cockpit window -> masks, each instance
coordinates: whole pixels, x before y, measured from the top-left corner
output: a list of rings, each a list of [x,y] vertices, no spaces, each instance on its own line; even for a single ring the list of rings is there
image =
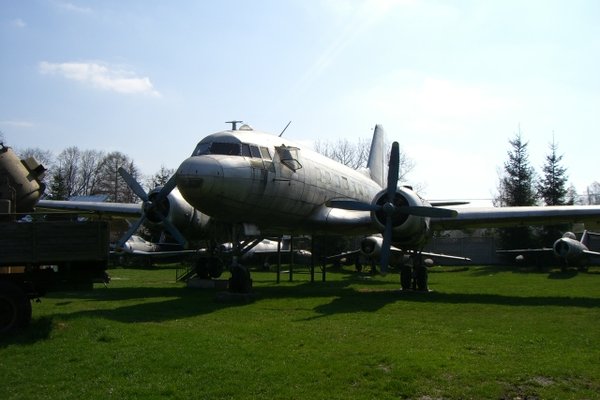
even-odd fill
[[[209,154],[232,155],[241,155],[241,147],[239,143],[227,143],[214,142],[210,143],[200,143],[197,147],[194,156]]]
[[[272,159],[271,153],[267,147],[258,147],[258,146],[245,143],[234,143],[212,142],[207,143],[199,143],[194,151],[193,156],[212,154],[239,156],[263,159],[271,161]]]

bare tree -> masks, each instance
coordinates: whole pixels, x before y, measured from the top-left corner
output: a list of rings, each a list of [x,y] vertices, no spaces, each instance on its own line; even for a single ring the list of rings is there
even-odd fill
[[[366,168],[370,151],[370,146],[371,140],[364,138],[359,139],[357,143],[354,144],[345,139],[339,139],[335,142],[317,140],[314,144],[314,150],[325,156],[354,169]],[[413,160],[404,153],[400,147],[399,181],[405,181],[408,174],[413,170],[415,165]],[[386,149],[391,147],[386,144]],[[387,157],[389,160],[389,151]]]
[[[592,205],[596,205],[600,204],[600,183],[596,181],[594,182],[588,186],[586,190],[587,204]]]
[[[81,153],[79,171],[79,186],[78,190],[80,195],[90,195],[96,191],[99,180],[100,165],[105,155],[102,151],[92,150],[86,150]]]
[[[135,203],[138,199],[137,197],[127,185],[118,172],[118,168],[122,167],[136,179],[139,180],[140,173],[134,162],[127,156],[120,152],[116,151],[108,154],[103,158],[99,165],[97,186],[93,194],[104,194],[108,195],[108,201],[114,202]]]

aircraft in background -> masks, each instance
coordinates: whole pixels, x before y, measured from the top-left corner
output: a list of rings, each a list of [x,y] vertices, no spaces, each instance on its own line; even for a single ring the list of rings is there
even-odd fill
[[[42,200],[38,205],[45,208],[81,210],[124,216],[138,215],[139,219],[120,240],[121,245],[144,223],[167,230],[179,243],[186,244],[203,237],[219,243],[224,233],[234,245],[234,254],[239,254],[242,238],[262,238],[286,235],[343,235],[348,236],[382,234],[380,265],[382,274],[387,271],[392,246],[413,255],[418,290],[427,290],[427,273],[422,261],[422,250],[434,231],[470,228],[600,221],[600,206],[588,206],[452,208],[457,202],[428,202],[407,186],[398,186],[399,148],[398,142],[393,142],[387,175],[385,169],[384,131],[379,124],[374,129],[367,169],[354,170],[279,136],[258,132],[245,124],[237,129],[234,122],[232,129],[211,134],[199,142],[190,157],[183,161],[175,173],[164,186],[147,193],[124,169],[119,171],[130,187],[142,200],[141,204],[76,203]],[[251,286],[250,274],[233,259],[231,270],[230,290],[247,291]],[[406,279],[400,277],[403,287]]]
[[[326,257],[326,261],[333,262],[344,260],[347,265],[353,262],[374,264],[379,263],[381,256],[383,245],[383,237],[380,235],[371,235],[361,239],[359,248],[357,249]],[[426,264],[433,265],[436,261],[439,263],[450,260],[454,262],[459,261],[466,262],[470,262],[471,258],[421,251],[420,256],[425,257]],[[410,250],[404,250],[391,245],[390,250],[390,265],[402,266],[406,264],[416,253]]]
[[[178,262],[191,259],[198,254],[197,250],[184,249],[179,243],[156,243],[146,240],[140,236],[136,235],[132,235],[121,247],[110,245],[114,248],[111,251],[111,258],[122,264],[126,264],[139,263],[145,266],[150,266],[158,262],[166,263],[169,262]]]
[[[572,232],[567,232],[560,238],[556,240],[551,248],[523,249],[497,250],[498,254],[517,254],[515,260],[520,263],[524,262],[526,258],[536,257],[546,254],[551,254],[563,261],[562,271],[566,271],[568,267],[576,267],[581,271],[585,271],[591,259],[596,258],[600,260],[600,252],[591,251],[588,247],[590,235],[600,236],[600,234],[584,230],[580,240],[576,240],[576,235]]]

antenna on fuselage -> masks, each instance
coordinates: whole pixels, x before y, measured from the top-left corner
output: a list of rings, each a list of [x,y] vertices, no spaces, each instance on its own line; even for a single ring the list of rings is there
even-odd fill
[[[291,123],[292,122],[291,119],[279,135],[278,137],[282,137],[283,133],[284,133]]]
[[[235,131],[237,130],[237,124],[239,123],[243,123],[243,121],[233,120],[231,121],[227,121],[224,123],[232,124],[232,130]]]

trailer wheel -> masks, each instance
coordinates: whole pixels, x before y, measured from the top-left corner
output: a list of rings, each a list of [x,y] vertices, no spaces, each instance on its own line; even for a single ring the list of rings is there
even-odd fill
[[[30,322],[32,313],[31,304],[24,291],[17,285],[11,282],[0,282],[0,334],[6,333],[10,333],[27,326]]]

